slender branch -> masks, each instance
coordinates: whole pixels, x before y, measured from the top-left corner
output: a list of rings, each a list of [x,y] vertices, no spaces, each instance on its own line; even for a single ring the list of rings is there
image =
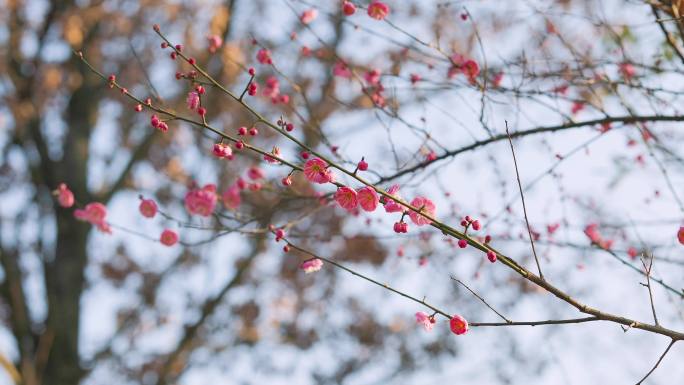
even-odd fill
[[[476,293],[469,287],[466,284],[452,276],[451,279],[454,280],[463,286],[472,294],[488,307],[491,310],[495,313],[507,323],[505,324],[512,324],[512,321],[507,318],[504,316],[485,301],[481,296]]]
[[[636,385],[640,385],[641,384],[652,374],[662,361],[676,341],[677,340],[673,339],[659,358],[651,370],[640,380],[636,383]]]
[[[646,273],[646,278],[647,282],[645,285],[648,290],[651,308],[655,325],[659,325],[654,303],[651,284],[650,281],[650,277],[652,269],[653,262],[653,258],[651,256],[649,264],[647,267],[643,257],[641,260],[643,266]]]
[[[510,135],[507,121],[505,121],[506,129],[514,163],[515,170],[516,174],[517,183],[519,188],[522,204],[524,216],[530,241],[531,247],[539,274],[539,277],[544,280],[539,261],[536,251],[533,238],[531,229],[528,218],[524,196],[522,185],[521,183],[519,171],[515,154],[513,143]]]
[[[487,327],[510,326],[533,326],[548,325],[571,324],[589,322],[598,321],[602,320],[598,317],[590,317],[557,320],[535,321],[510,322],[497,323],[475,322],[469,322],[469,325],[475,327]]]

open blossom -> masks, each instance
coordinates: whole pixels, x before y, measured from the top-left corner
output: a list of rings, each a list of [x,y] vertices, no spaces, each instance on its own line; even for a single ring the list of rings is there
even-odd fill
[[[209,45],[208,49],[210,53],[214,53],[221,47],[223,43],[223,39],[218,35],[212,35],[207,37]]]
[[[106,206],[101,203],[97,202],[93,202],[86,205],[84,209],[78,209],[74,211],[74,217],[80,220],[89,222],[93,225],[97,226],[99,230],[105,233],[111,233],[111,229],[105,220],[107,213]]]
[[[160,242],[164,245],[169,247],[175,245],[178,241],[179,238],[177,233],[174,231],[169,229],[165,229],[161,234],[160,237]]]
[[[462,66],[462,72],[464,73],[471,83],[474,83],[476,78],[479,74],[480,72],[480,68],[478,64],[478,63],[471,59],[469,59],[464,62]]]
[[[195,110],[199,108],[200,102],[199,94],[195,91],[190,91],[192,92],[189,92],[186,99],[187,105],[190,110]]]
[[[264,160],[270,163],[275,164],[279,164],[280,162],[279,160],[274,157],[276,157],[280,158],[281,156],[281,152],[279,148],[280,147],[274,146],[271,152],[272,156],[268,154],[264,154]]]
[[[368,15],[372,18],[378,20],[382,20],[388,15],[390,11],[389,6],[382,2],[377,0],[373,0],[368,7]]]
[[[619,70],[623,77],[628,81],[635,76],[636,72],[636,70],[634,66],[630,63],[621,63],[619,66]]]
[[[323,264],[323,261],[317,258],[315,258],[303,262],[300,266],[300,267],[306,274],[318,271],[322,268]]]
[[[593,223],[586,226],[584,231],[585,235],[589,238],[591,242],[595,244],[599,247],[603,249],[611,249],[613,242],[613,240],[605,240],[602,236],[598,230],[598,224]]]
[[[680,244],[684,245],[684,226],[680,227],[680,228],[678,232],[678,240],[680,243]]]
[[[459,315],[454,315],[450,320],[450,328],[452,332],[458,335],[460,335],[465,334],[468,330],[468,324],[467,320],[463,317]]]
[[[278,79],[274,76],[271,76],[266,79],[265,86],[262,92],[263,95],[267,97],[273,98],[277,98],[280,94],[279,83]]]
[[[256,57],[258,62],[262,64],[272,64],[271,52],[269,50],[265,49],[260,49],[257,53]]]
[[[354,189],[344,186],[340,188],[339,187],[334,196],[335,201],[343,208],[349,211],[354,210],[358,204],[357,193]]]
[[[308,180],[316,183],[323,184],[334,181],[334,176],[331,171],[327,168],[328,166],[327,162],[319,158],[315,158],[307,161],[304,166],[303,171],[305,176]]]
[[[317,18],[318,14],[318,10],[316,9],[310,9],[305,11],[304,11],[300,17],[300,21],[304,24],[308,24],[310,23]]]
[[[337,61],[333,67],[332,71],[334,76],[350,79],[352,77],[352,73],[349,67],[342,61]]]
[[[213,147],[213,153],[216,157],[221,158],[233,159],[233,153],[232,149],[228,144],[220,143],[216,143]]]
[[[426,331],[431,331],[434,325],[431,318],[425,313],[423,312],[417,312],[415,313],[416,321],[417,323],[422,325]]]
[[[403,211],[403,206],[396,201],[391,199],[386,199],[384,206],[386,212],[388,213],[399,212]],[[397,193],[399,189],[399,185],[392,185],[386,192],[395,198],[400,199]]]
[[[56,195],[59,205],[65,208],[69,208],[73,206],[75,200],[73,192],[69,189],[65,183],[61,183],[58,187],[59,188],[52,193]]]
[[[200,189],[193,189],[186,194],[184,202],[187,210],[190,214],[205,216],[210,216],[214,209],[217,201],[216,186],[212,184],[208,184]]]
[[[368,84],[372,85],[376,85],[380,83],[380,77],[381,73],[378,69],[375,69],[368,71],[364,74],[364,78]]]
[[[423,213],[434,217],[436,208],[435,204],[429,199],[421,196],[415,198],[411,201],[411,205],[416,208]],[[416,225],[420,226],[430,224],[431,220],[420,214],[414,211],[410,211],[409,215],[411,219]]]
[[[373,188],[368,186],[361,188],[357,191],[358,199],[359,204],[363,210],[370,212],[374,211],[376,209],[379,202],[379,197],[377,193]]]
[[[264,172],[259,167],[253,166],[248,169],[248,170],[247,174],[250,179],[255,180],[263,179],[264,177]]]
[[[235,209],[239,206],[241,202],[240,189],[237,185],[233,185],[224,192],[222,196],[222,199],[225,206],[231,209]]]
[[[141,202],[139,206],[139,210],[142,215],[147,218],[153,218],[156,214],[158,210],[158,209],[157,205],[155,201],[151,199],[141,199]]]

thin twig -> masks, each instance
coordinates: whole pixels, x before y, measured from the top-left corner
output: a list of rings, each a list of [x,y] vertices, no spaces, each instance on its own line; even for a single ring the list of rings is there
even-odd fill
[[[656,363],[650,371],[640,380],[636,383],[636,385],[640,385],[650,374],[652,374],[659,365],[665,356],[669,351],[676,341],[677,340],[673,339],[662,354]]]
[[[475,327],[486,327],[509,326],[534,326],[547,325],[570,324],[598,321],[602,320],[598,317],[592,316],[593,317],[588,317],[569,319],[556,320],[534,321],[509,322],[499,323],[473,322],[469,322],[469,325]]]
[[[491,306],[480,296],[467,286],[466,284],[452,276],[451,279],[454,280],[466,288],[471,293],[483,303],[491,310],[495,313],[501,318],[508,324],[512,324],[512,321],[508,319],[499,312],[496,310]]]
[[[648,290],[651,308],[653,314],[655,325],[659,325],[654,304],[653,296],[650,281],[650,277],[652,269],[653,261],[652,255],[648,266],[648,268],[642,256],[641,260],[642,264],[646,272],[646,276],[647,282],[645,285]]]
[[[511,149],[516,173],[517,181],[521,197],[524,215],[529,237],[532,250],[538,270],[540,279],[544,280],[539,261],[536,251],[530,226],[527,213],[525,201],[516,158],[511,136],[510,135],[507,121],[505,121],[506,131]]]

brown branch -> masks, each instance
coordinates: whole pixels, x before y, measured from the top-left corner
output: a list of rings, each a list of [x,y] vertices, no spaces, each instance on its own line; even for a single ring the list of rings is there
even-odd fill
[[[508,124],[505,120],[506,129],[514,163],[516,174],[517,183],[519,188],[522,203],[523,211],[528,233],[532,251],[533,253],[537,268],[539,273],[539,277],[543,280],[544,279],[535,247],[531,229],[528,218],[524,196],[518,167],[513,144],[509,131]]]

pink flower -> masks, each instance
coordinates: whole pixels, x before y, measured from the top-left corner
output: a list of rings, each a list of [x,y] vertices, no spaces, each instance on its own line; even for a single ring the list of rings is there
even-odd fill
[[[267,97],[273,98],[277,98],[280,94],[279,83],[278,79],[274,76],[271,76],[266,79],[265,86],[262,92],[263,95]]]
[[[304,11],[300,17],[300,21],[304,24],[308,24],[310,23],[317,18],[318,14],[318,10],[316,9],[310,9],[305,11]]]
[[[147,218],[153,218],[156,214],[158,210],[158,209],[157,205],[155,201],[151,199],[141,199],[141,202],[139,206],[139,210],[142,215]]]
[[[375,69],[368,71],[364,74],[364,78],[368,84],[372,85],[376,85],[380,83],[380,76],[381,74],[379,70]]]
[[[471,83],[474,83],[476,78],[479,74],[480,73],[480,69],[478,63],[471,59],[469,59],[464,62],[462,66],[462,72],[464,73]]]
[[[370,17],[377,20],[382,20],[389,14],[390,10],[388,6],[382,2],[377,0],[373,0],[368,7],[368,11],[367,12]]]
[[[222,38],[220,36],[216,35],[212,35],[207,37],[209,45],[208,49],[210,53],[214,53],[222,46],[223,42]]]
[[[258,62],[262,64],[272,64],[271,52],[269,50],[265,49],[260,49],[257,53],[256,57]]]
[[[202,188],[189,191],[186,195],[184,201],[186,209],[190,214],[204,216],[210,216],[214,209],[217,201],[216,186],[212,184],[207,184]]]
[[[161,234],[160,238],[160,242],[164,245],[169,247],[175,245],[178,241],[179,238],[177,233],[172,230],[168,229],[165,229]]]
[[[348,1],[345,0],[343,3],[343,12],[346,16],[350,16],[354,14],[356,11],[356,7],[352,2]]]
[[[75,200],[73,192],[69,189],[65,183],[61,183],[58,187],[59,188],[52,193],[56,195],[59,205],[65,208],[69,208],[73,206]]]
[[[429,199],[421,196],[415,198],[411,201],[411,205],[423,213],[434,217],[436,208],[435,204]],[[409,215],[411,219],[416,225],[420,226],[432,223],[432,221],[426,217],[414,211],[410,211]]]
[[[636,71],[634,67],[631,63],[621,63],[619,66],[619,70],[623,77],[628,81],[634,77],[636,73]]]
[[[678,239],[680,243],[680,244],[684,245],[684,226],[681,226],[678,232]]]
[[[303,171],[305,176],[309,181],[321,184],[323,184],[334,181],[334,176],[331,171],[327,168],[328,166],[327,162],[319,158],[315,158],[307,161],[304,166]]]
[[[200,102],[199,94],[195,91],[190,91],[192,92],[189,92],[186,99],[187,105],[190,110],[195,110],[199,108]]]
[[[459,315],[454,315],[450,320],[450,327],[451,331],[457,335],[461,335],[466,333],[468,330],[468,323],[466,319]]]
[[[213,153],[216,157],[221,158],[233,159],[233,154],[232,149],[228,144],[220,143],[216,143],[213,147]]]
[[[584,231],[585,235],[589,238],[592,243],[603,249],[609,250],[612,246],[614,240],[604,240],[598,230],[598,224],[593,223],[586,226]]]
[[[78,209],[74,211],[74,217],[80,220],[86,221],[96,226],[101,231],[105,233],[111,233],[111,229],[105,220],[107,213],[106,205],[105,207],[102,203],[97,202],[93,202],[86,205],[84,209]]]
[[[433,320],[433,319],[423,312],[417,312],[415,313],[416,321],[418,324],[422,324],[423,328],[427,331],[431,331],[434,325]]]
[[[337,61],[333,67],[333,75],[335,76],[344,78],[349,79],[352,77],[352,73],[348,66],[342,61]]]
[[[248,169],[247,175],[250,179],[255,180],[263,179],[264,175],[263,171],[259,168],[255,166],[253,166]]]
[[[338,189],[334,196],[335,201],[343,208],[349,211],[353,210],[357,207],[358,203],[357,197],[357,193],[354,189],[344,186],[339,188]]]
[[[225,206],[231,209],[235,209],[239,206],[241,202],[240,189],[237,185],[233,185],[225,191],[222,197],[223,202]]]
[[[632,246],[628,248],[627,253],[629,257],[633,260],[637,258],[638,253],[637,249],[634,247]]]
[[[379,202],[379,196],[373,188],[368,186],[361,188],[357,191],[359,204],[364,211],[371,212],[376,209]]]
[[[323,261],[317,258],[315,258],[303,262],[300,266],[300,267],[306,274],[318,271],[322,268],[323,264]]]
[[[403,206],[396,201],[391,199],[387,199],[384,205],[385,211],[388,213],[399,212],[403,211]],[[399,185],[392,185],[386,192],[395,198],[400,199],[397,193],[399,189]]]
[[[280,164],[279,160],[274,157],[276,157],[280,158],[281,154],[279,147],[275,146],[274,146],[271,152],[272,156],[268,154],[264,154],[264,160],[268,162],[269,163],[276,164]]]

